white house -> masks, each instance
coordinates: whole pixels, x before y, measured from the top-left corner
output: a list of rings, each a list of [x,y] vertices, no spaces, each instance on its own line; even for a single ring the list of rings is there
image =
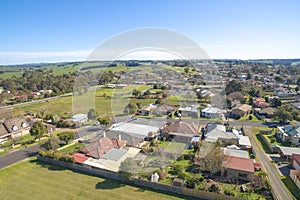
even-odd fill
[[[210,107],[203,108],[201,111],[201,116],[207,118],[217,118],[222,116],[222,110],[218,108],[209,106]]]

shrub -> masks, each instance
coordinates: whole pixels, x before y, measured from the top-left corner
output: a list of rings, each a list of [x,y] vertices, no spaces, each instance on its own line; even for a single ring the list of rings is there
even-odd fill
[[[224,194],[230,196],[235,196],[235,192],[230,190],[226,190],[225,189]]]

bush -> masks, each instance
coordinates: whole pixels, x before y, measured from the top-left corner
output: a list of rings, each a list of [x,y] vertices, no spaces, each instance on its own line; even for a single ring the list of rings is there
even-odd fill
[[[230,196],[235,196],[235,192],[230,190],[226,190],[225,189],[224,194]]]
[[[211,192],[219,193],[220,191],[220,189],[218,185],[216,184],[212,184],[209,189],[210,193]]]

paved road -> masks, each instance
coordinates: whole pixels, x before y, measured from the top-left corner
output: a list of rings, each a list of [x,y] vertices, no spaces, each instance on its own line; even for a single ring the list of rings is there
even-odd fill
[[[20,161],[30,157],[33,156],[37,155],[37,154],[40,149],[40,145],[39,144],[32,146],[25,149],[24,149],[17,151],[11,153],[0,157],[0,169],[4,168],[13,164]]]
[[[245,127],[245,134],[248,135],[256,155],[256,157],[268,175],[268,178],[273,189],[274,193],[274,199],[279,200],[291,200],[293,199],[290,194],[285,187],[279,177],[278,172],[275,166],[271,163],[269,158],[262,149],[255,138],[253,137],[255,137],[252,133],[251,127]]]

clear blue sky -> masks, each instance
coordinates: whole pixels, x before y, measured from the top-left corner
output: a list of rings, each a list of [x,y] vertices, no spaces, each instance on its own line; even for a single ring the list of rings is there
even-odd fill
[[[212,58],[239,58],[243,59],[268,58],[300,58],[300,1],[294,0],[225,0],[203,0],[187,1],[165,0],[161,1],[131,0],[124,1],[100,0],[77,0],[0,0],[0,64],[12,63],[29,62],[31,58],[33,62],[39,60],[34,58],[34,53],[47,61],[48,53],[68,52],[67,56],[80,55],[95,48],[106,39],[123,31],[143,27],[160,27],[175,30],[191,38],[204,48]],[[19,58],[14,60],[14,56]]]

